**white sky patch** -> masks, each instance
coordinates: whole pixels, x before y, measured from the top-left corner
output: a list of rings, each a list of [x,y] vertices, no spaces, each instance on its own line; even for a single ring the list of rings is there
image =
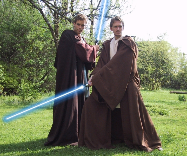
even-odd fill
[[[123,19],[125,23],[124,34],[137,36],[137,38],[140,38],[146,40],[156,40],[158,35],[162,35],[166,33],[166,35],[164,39],[170,43],[173,47],[177,47],[180,48],[181,52],[186,53],[187,55],[186,37],[187,39],[187,23],[185,19],[186,19],[187,11],[186,7],[187,1],[185,0],[177,0],[179,1],[173,0],[134,0],[134,9],[132,13],[123,16]]]

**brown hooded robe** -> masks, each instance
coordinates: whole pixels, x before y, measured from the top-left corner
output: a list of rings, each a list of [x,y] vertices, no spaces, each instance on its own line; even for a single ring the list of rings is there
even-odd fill
[[[56,79],[56,89],[55,94],[57,94],[67,90],[80,84],[86,84],[87,74],[88,70],[91,69],[96,57],[96,50],[95,46],[90,46],[86,43],[82,43],[79,36],[75,32],[71,30],[65,30],[62,34],[57,51],[57,55],[55,61],[55,67],[57,68]],[[53,114],[53,123],[47,139],[46,146],[51,145],[55,146],[62,145],[72,144],[78,142],[78,135],[80,119],[83,106],[85,99],[84,93],[80,94],[81,95],[76,95],[72,98],[70,98],[63,102],[59,101],[54,101]]]
[[[110,61],[110,40],[106,41],[103,45],[103,50],[102,50],[100,58],[96,67],[92,73],[94,75],[92,79],[93,86],[91,95],[86,101],[84,105],[81,119],[81,123],[78,146],[86,146],[91,149],[112,148],[112,143],[116,143],[125,142],[125,144],[131,148],[134,148],[147,151],[152,151],[153,149],[161,147],[161,142],[157,134],[153,124],[149,115],[144,105],[139,89],[139,85],[140,83],[137,68],[137,63],[138,51],[136,45],[133,40],[129,37],[125,37],[118,42],[118,47],[117,52]],[[115,107],[120,103],[120,109]]]

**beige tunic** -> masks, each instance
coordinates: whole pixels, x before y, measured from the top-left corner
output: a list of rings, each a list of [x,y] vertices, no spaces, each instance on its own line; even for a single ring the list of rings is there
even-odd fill
[[[111,41],[110,44],[110,59],[112,59],[114,55],[115,55],[117,51],[118,41],[123,39],[122,38],[122,37],[118,38],[117,41],[114,37]],[[116,107],[116,108],[120,108],[120,104],[119,103]]]

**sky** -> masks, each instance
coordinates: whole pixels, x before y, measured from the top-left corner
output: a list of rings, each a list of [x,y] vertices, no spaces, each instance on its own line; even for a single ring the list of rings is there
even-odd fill
[[[187,16],[187,0],[133,0],[132,7],[132,12],[123,16],[122,18],[123,18],[125,24],[124,28],[124,32],[123,32],[125,35],[136,36],[136,39],[151,40],[156,40],[158,35],[159,36],[165,34],[164,40],[168,41],[173,47],[178,47],[181,52],[187,54]]]

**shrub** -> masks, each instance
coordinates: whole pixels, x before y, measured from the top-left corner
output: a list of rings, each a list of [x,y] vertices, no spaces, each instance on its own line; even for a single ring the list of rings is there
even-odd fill
[[[179,95],[178,97],[179,101],[186,101],[186,97],[183,95]]]

